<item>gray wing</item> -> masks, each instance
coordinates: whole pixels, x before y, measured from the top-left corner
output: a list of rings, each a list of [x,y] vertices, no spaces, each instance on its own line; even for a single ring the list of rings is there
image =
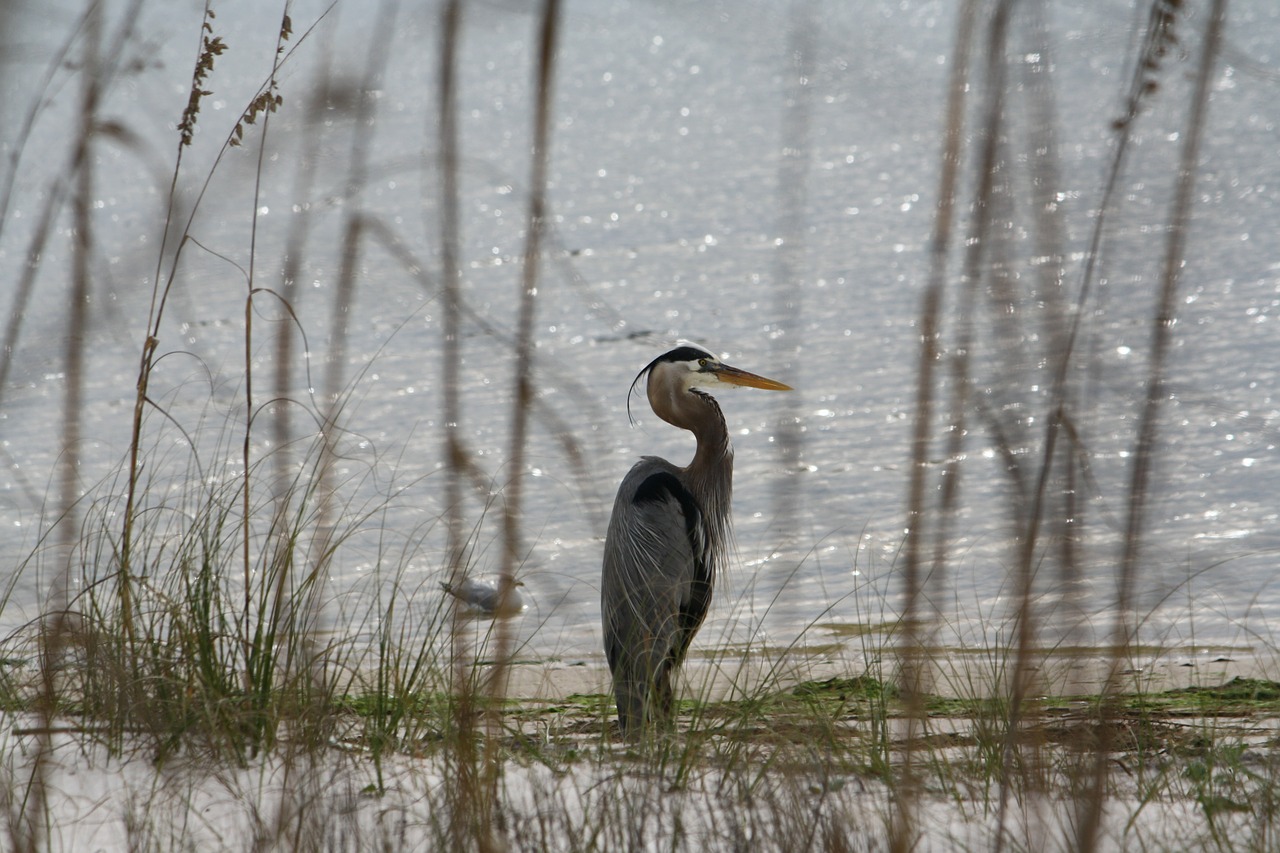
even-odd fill
[[[490,613],[496,609],[498,602],[498,590],[492,586],[472,579],[467,579],[464,583],[461,591],[463,600],[472,606]]]
[[[616,498],[605,545],[602,582],[602,608],[605,644],[623,728],[627,732],[653,716],[669,716],[672,703],[670,676],[705,616],[710,596],[710,574],[705,552],[702,513],[691,492],[682,483],[679,470],[663,460],[650,457],[639,462],[624,479]]]
[[[458,599],[467,606],[491,613],[496,608],[498,601],[498,591],[493,587],[470,578],[466,578],[456,587],[449,583],[442,581],[441,586],[444,591]]]
[[[498,587],[468,577],[456,588],[448,582],[442,582],[441,587],[449,594],[457,598],[470,608],[491,616],[507,616],[519,613],[525,606],[524,600],[518,589],[514,587],[510,590],[504,608]]]

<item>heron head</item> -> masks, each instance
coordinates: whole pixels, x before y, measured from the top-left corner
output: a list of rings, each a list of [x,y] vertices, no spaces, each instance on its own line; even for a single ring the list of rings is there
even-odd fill
[[[656,397],[669,394],[682,394],[694,388],[737,387],[751,387],[769,390],[792,390],[789,385],[723,363],[715,354],[696,346],[684,344],[657,357],[638,373],[633,382],[628,397],[628,414],[630,418],[630,395],[643,377],[648,376],[647,389],[651,404]]]

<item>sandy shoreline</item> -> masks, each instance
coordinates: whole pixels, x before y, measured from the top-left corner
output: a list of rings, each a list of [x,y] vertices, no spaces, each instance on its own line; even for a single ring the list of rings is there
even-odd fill
[[[812,657],[794,653],[772,657],[726,653],[714,661],[692,657],[682,669],[680,695],[714,701],[790,688],[803,682],[871,675],[887,682],[896,679],[897,660],[885,660],[882,664],[849,657]],[[1132,693],[1155,693],[1194,686],[1217,686],[1236,678],[1271,679],[1277,671],[1277,660],[1250,648],[1198,646],[1172,649],[1133,658],[1120,672],[1122,690]],[[511,668],[507,693],[511,697],[540,701],[559,701],[575,694],[597,694],[610,692],[610,677],[603,656],[588,659],[521,662]],[[947,649],[933,655],[928,693],[949,698],[987,697],[999,694],[1009,679],[1012,656],[994,657],[990,654]],[[1110,666],[1102,651],[1078,651],[1074,654],[1051,653],[1035,655],[1029,664],[1038,685],[1036,695],[1083,696],[1099,694]]]

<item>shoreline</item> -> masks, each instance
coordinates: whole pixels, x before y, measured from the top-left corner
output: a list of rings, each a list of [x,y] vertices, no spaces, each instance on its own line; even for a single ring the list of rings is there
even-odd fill
[[[797,652],[774,655],[723,651],[714,660],[693,656],[684,663],[679,678],[679,696],[714,701],[787,690],[804,683],[869,675],[887,683],[898,680],[899,660],[869,661],[846,656],[810,656]],[[1237,678],[1271,680],[1277,671],[1275,653],[1265,655],[1252,648],[1197,645],[1133,656],[1116,675],[1122,692],[1142,694],[1197,687],[1219,686]],[[610,675],[602,654],[588,659],[515,662],[509,669],[506,694],[510,698],[534,701],[559,701],[574,695],[610,693]],[[924,692],[943,698],[993,698],[1004,693],[1014,661],[1011,653],[995,659],[986,651],[940,649],[930,654]],[[1084,697],[1100,694],[1110,665],[1102,649],[1036,652],[1030,662],[1033,696]]]

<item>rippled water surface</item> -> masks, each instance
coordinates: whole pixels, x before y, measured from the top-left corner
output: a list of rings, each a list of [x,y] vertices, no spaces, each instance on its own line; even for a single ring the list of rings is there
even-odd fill
[[[791,395],[743,390],[720,397],[737,450],[735,507],[738,559],[699,641],[825,642],[824,623],[884,623],[898,608],[910,437],[917,383],[920,299],[928,276],[955,21],[952,2],[680,3],[568,2],[556,65],[549,189],[553,228],[537,291],[535,369],[539,400],[526,460],[520,572],[532,603],[519,628],[537,653],[577,657],[597,654],[599,560],[613,489],[640,453],[688,460],[693,440],[659,421],[627,390],[638,369],[679,338],[703,343],[737,365],[794,384]],[[245,306],[250,284],[287,297],[307,340],[294,351],[286,401],[272,402],[277,337],[293,323],[268,292],[253,297],[254,458],[281,451],[270,422],[288,412],[294,436],[312,435],[330,376],[348,388],[336,480],[342,496],[337,528],[354,530],[325,589],[337,625],[366,630],[364,597],[398,579],[423,609],[437,606],[444,572],[438,135],[438,10],[405,3],[390,21],[379,4],[293,4],[291,54],[279,72],[281,110],[246,127],[244,146],[218,151],[271,68],[280,11],[270,3],[218,10],[214,31],[229,45],[208,79],[195,144],[184,152],[175,220],[185,221],[201,193],[162,326],[146,457],[152,501],[235,483],[245,420]],[[1280,10],[1268,0],[1237,0],[1214,81],[1180,286],[1138,593],[1148,641],[1268,644],[1280,597],[1272,578],[1280,532],[1276,497],[1280,283],[1277,133],[1280,105]],[[974,324],[975,399],[959,466],[962,498],[934,601],[957,639],[988,638],[1007,624],[1015,553],[1010,522],[1020,504],[1009,465],[1036,466],[1051,371],[1038,354],[1076,296],[1117,133],[1139,15],[1127,2],[1055,4],[1043,21],[1018,19],[1010,34],[1005,132],[997,149],[1009,218],[978,301],[991,311]],[[1080,492],[1086,497],[1077,570],[1040,579],[1043,601],[1084,601],[1048,634],[1096,641],[1106,629],[1169,214],[1203,21],[1192,10],[1163,77],[1136,120],[1078,345]],[[499,570],[503,486],[509,481],[512,345],[525,248],[536,33],[533,3],[467,3],[459,56],[461,275],[468,312],[462,335],[463,426],[480,484],[466,499],[478,574]],[[93,510],[118,493],[177,137],[199,34],[201,7],[187,3],[143,4],[100,108],[106,125],[94,148],[92,283],[79,477]],[[2,559],[12,568],[37,549],[3,613],[9,628],[30,617],[57,574],[56,550],[42,539],[57,511],[74,222],[64,211],[39,262],[0,402]],[[46,202],[71,163],[80,81],[56,56],[76,20],[13,13],[25,41],[6,55],[3,144],[20,163],[0,245],[10,309]],[[1065,257],[1062,289],[1047,288],[1031,212],[1033,180],[1052,183],[1052,216]],[[962,254],[948,268],[944,347],[954,356],[962,310]],[[341,297],[344,228],[364,222],[350,298]],[[965,242],[976,155],[966,153],[956,246]],[[968,141],[978,140],[985,63],[974,64]],[[112,4],[103,32],[117,33],[125,4]],[[19,135],[35,99],[44,99],[28,138]],[[946,461],[939,424],[934,479]]]

